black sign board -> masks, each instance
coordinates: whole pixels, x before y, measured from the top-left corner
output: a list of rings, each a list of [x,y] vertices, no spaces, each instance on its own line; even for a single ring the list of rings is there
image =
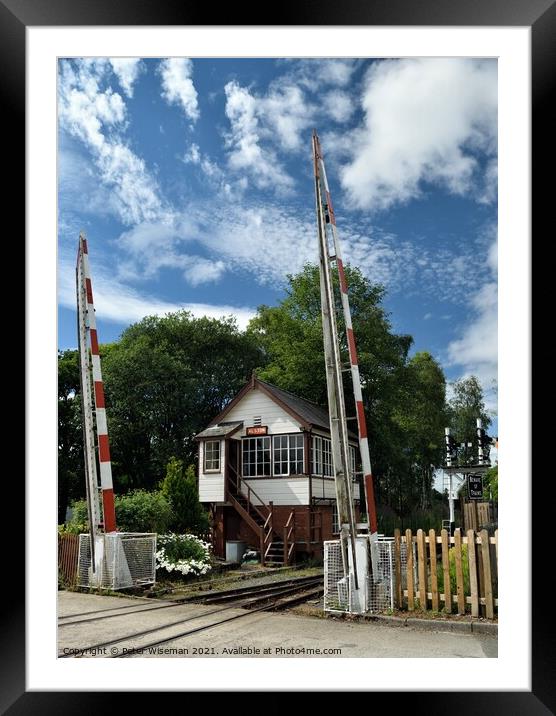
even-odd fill
[[[483,499],[483,492],[482,475],[476,475],[470,474],[467,476],[468,484],[468,495],[470,499],[480,500]]]

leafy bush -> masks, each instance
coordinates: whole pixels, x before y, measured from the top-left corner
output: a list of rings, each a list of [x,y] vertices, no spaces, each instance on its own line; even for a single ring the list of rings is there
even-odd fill
[[[127,494],[116,498],[115,503],[117,525],[121,531],[136,532],[166,532],[173,519],[173,512],[170,504],[166,498],[160,491],[150,492],[143,490],[135,490]]]
[[[167,531],[174,517],[171,506],[167,499],[160,491],[150,492],[143,490],[134,490],[124,495],[115,497],[116,524],[119,531],[128,532],[159,532],[163,533]],[[66,530],[71,532],[88,531],[88,518],[86,500],[80,500],[72,504],[72,516],[70,521],[67,525]]]
[[[192,532],[198,534],[205,534],[209,528],[208,514],[199,501],[198,495],[197,484],[194,467],[191,465],[185,469],[182,461],[174,457],[168,462],[166,475],[161,485],[161,491],[172,506],[174,517],[170,527],[174,531],[180,533]]]
[[[157,567],[170,572],[176,571],[184,575],[203,575],[211,569],[210,550],[210,545],[192,534],[172,534],[158,536],[157,544],[158,549],[156,555]]]
[[[80,534],[88,531],[88,523],[86,522],[81,523],[72,521],[66,524],[58,525],[58,532],[60,535],[69,534]]]
[[[87,503],[85,499],[76,501],[71,504],[71,517],[65,526],[65,531],[75,533],[84,532],[88,531],[88,518]]]

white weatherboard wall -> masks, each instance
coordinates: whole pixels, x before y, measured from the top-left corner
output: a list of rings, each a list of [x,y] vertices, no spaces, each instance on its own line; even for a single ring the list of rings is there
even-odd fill
[[[199,449],[199,502],[224,502],[225,498],[224,471],[224,441],[220,439],[220,472],[216,473],[214,472],[204,473],[204,442],[200,440]]]
[[[325,498],[336,499],[335,482],[333,478],[312,477],[312,495],[316,498]],[[360,499],[359,483],[353,483],[352,487],[353,491],[353,499]]]
[[[333,478],[327,478],[313,477],[312,482],[312,491],[313,497],[320,498],[327,498],[336,499],[335,482]]]
[[[246,436],[246,427],[252,426],[254,417],[261,416],[261,425],[268,426],[268,434],[275,434],[299,432],[301,428],[300,424],[261,390],[256,388],[249,391],[225,416],[225,421],[244,421],[244,427],[241,433],[236,433],[236,435]]]
[[[260,500],[267,504],[270,500],[276,505],[309,505],[309,482],[308,477],[279,477],[281,478],[247,479],[242,479],[242,492],[247,495],[247,484],[258,494],[259,499],[251,493],[251,500],[256,505],[261,504]]]

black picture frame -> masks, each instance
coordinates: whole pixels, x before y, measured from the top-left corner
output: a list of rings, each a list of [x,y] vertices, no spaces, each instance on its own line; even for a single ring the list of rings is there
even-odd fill
[[[25,31],[28,26],[213,25],[216,6],[220,25],[256,25],[485,26],[522,26],[531,28],[532,60],[532,84],[533,230],[540,237],[541,226],[551,227],[546,214],[554,202],[552,174],[555,155],[550,97],[553,102],[556,71],[556,6],[553,0],[484,0],[480,3],[457,0],[388,0],[346,0],[334,4],[328,0],[276,5],[277,17],[258,16],[251,3],[219,5],[177,3],[170,0],[94,0],[0,0],[0,93],[4,127],[14,159],[3,167],[12,177],[5,188],[4,205],[13,211],[19,204],[24,212],[25,161]],[[428,692],[425,700],[404,692],[388,694],[389,710],[400,708],[402,698],[413,714],[426,699],[426,714],[525,714],[531,716],[555,712],[556,653],[550,632],[550,601],[541,593],[543,551],[550,542],[549,522],[542,519],[538,494],[534,493],[534,542],[532,573],[538,599],[532,602],[532,690],[528,692]],[[5,589],[0,636],[2,665],[0,669],[0,712],[16,716],[23,714],[88,714],[129,708],[128,694],[89,692],[27,692],[25,681],[25,621],[22,572],[10,575],[10,585]],[[10,500],[12,504],[24,505],[24,483],[20,477]],[[141,693],[142,712],[155,707],[156,693]],[[287,693],[277,693],[269,708],[275,713],[290,698]],[[524,591],[531,587],[521,574]],[[462,684],[470,685],[462,671]],[[533,540],[523,535],[531,549]],[[518,593],[513,597],[519,609]],[[403,672],[399,683],[403,689]],[[308,690],[319,691],[312,685]]]

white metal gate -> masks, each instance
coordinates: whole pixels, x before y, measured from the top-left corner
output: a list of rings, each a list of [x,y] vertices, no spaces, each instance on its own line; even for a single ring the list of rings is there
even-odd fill
[[[91,547],[89,534],[79,534],[78,585],[85,587],[102,587],[115,590],[141,586],[155,583],[156,565],[156,533],[110,533],[97,536],[95,540],[95,570],[91,562]]]
[[[368,576],[366,587],[367,591],[366,598],[367,611],[371,613],[383,612],[394,608],[394,539],[380,535],[376,541],[377,553],[376,567],[373,573]],[[325,611],[346,613],[354,611],[352,578],[344,576],[340,545],[340,541],[325,541],[324,546],[324,607]],[[402,542],[401,557],[402,588],[405,588],[402,581],[406,579],[407,551],[406,545]],[[413,562],[416,572],[416,558]]]
[[[369,575],[367,582],[368,596],[368,611],[372,613],[382,612],[389,609],[393,609],[394,605],[394,549],[393,551],[394,542],[393,538],[387,538],[379,536],[377,542],[377,556],[375,573]]]
[[[324,607],[325,611],[336,612],[351,612],[353,607],[352,602],[352,575],[344,575],[344,570],[343,566],[341,544],[339,540],[324,542]]]

